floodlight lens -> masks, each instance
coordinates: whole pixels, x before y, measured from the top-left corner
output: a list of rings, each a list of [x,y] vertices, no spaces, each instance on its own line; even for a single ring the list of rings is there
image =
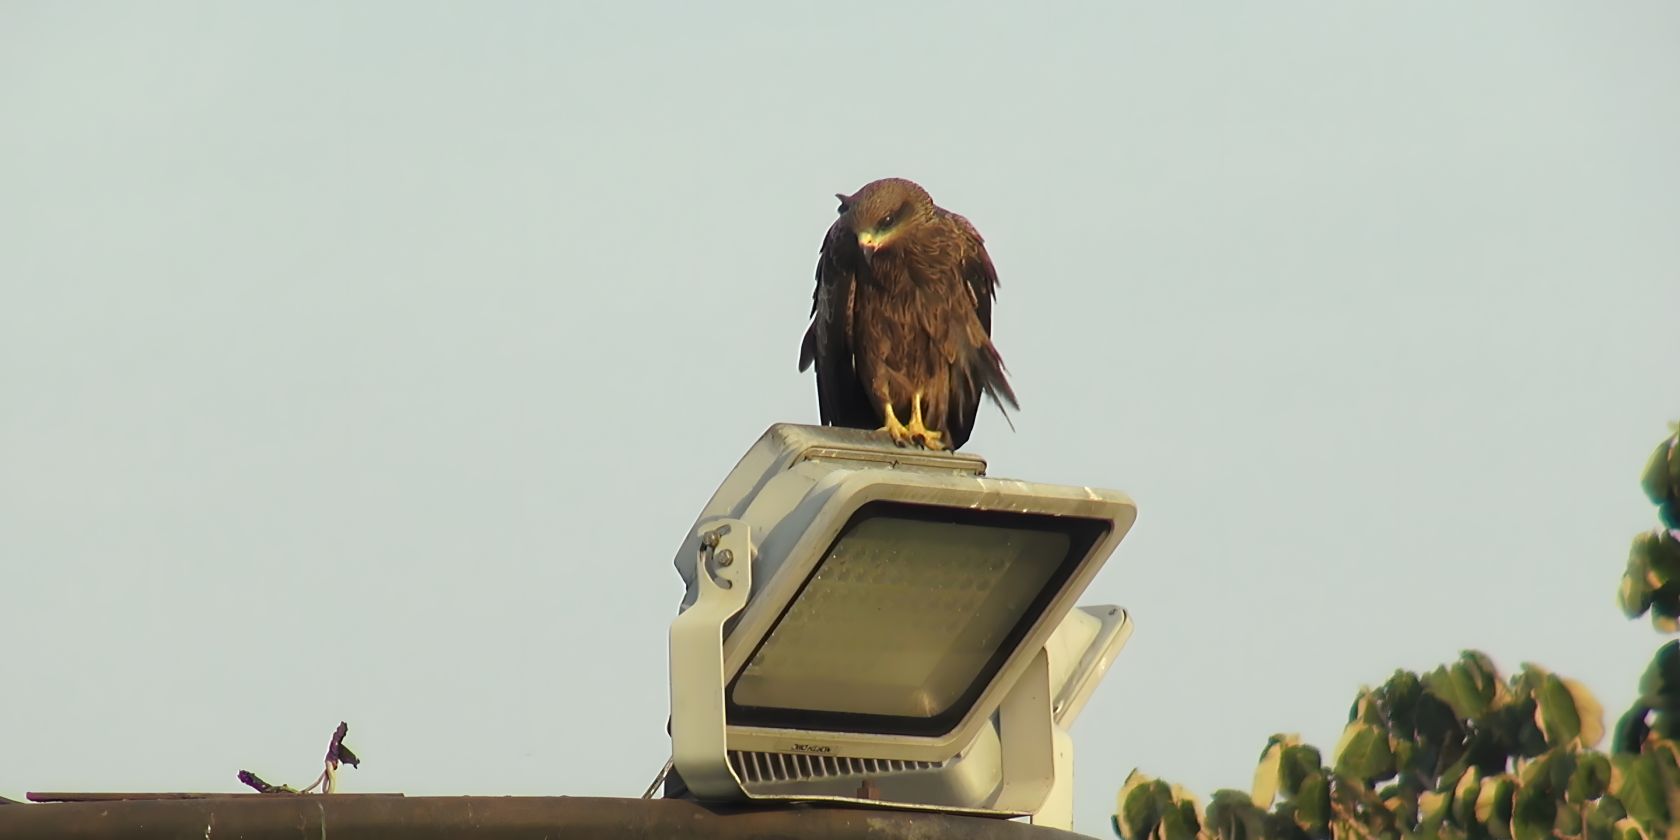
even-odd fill
[[[1088,551],[1107,530],[1106,521],[885,502],[871,502],[857,511],[734,681],[730,695],[733,720],[743,723],[798,716],[800,728],[828,729],[866,721],[876,730],[934,730],[963,713]]]

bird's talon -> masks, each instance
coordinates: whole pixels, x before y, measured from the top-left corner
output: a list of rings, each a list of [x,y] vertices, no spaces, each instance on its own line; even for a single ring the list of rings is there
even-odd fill
[[[913,432],[898,420],[889,404],[886,408],[886,424],[877,431],[886,433],[896,446],[903,447],[909,444],[914,438]]]
[[[918,445],[925,449],[936,451],[944,450],[943,433],[929,429],[925,425],[922,409],[923,393],[917,392],[913,398],[912,417],[907,427],[907,431],[910,437],[917,441]]]

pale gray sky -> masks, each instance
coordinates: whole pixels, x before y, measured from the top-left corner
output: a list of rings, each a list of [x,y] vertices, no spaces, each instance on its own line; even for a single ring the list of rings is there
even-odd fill
[[[236,770],[307,783],[332,725],[345,719],[364,762],[345,789],[418,793],[638,795],[666,754],[666,628],[682,594],[670,559],[699,508],[746,447],[773,421],[816,422],[814,383],[794,370],[819,238],[835,212],[832,194],[889,174],[915,178],[985,233],[1002,278],[995,333],[1024,406],[1013,434],[989,406],[971,443],[998,475],[1124,489],[1139,502],[1139,523],[1083,600],[1131,608],[1138,631],[1076,726],[1079,829],[1104,835],[1116,788],[1134,765],[1197,790],[1245,786],[1269,733],[1295,730],[1329,750],[1358,686],[1483,647],[1507,668],[1532,660],[1586,681],[1617,715],[1659,638],[1616,612],[1614,593],[1630,536],[1654,520],[1635,483],[1645,456],[1680,412],[1680,49],[1680,8],[1668,3],[1188,4],[700,4],[7,2],[0,10],[0,628],[6,648],[0,722],[0,795],[47,789],[237,789]]]

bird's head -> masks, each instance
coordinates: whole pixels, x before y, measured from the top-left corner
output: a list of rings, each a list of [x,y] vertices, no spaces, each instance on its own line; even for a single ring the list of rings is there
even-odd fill
[[[871,259],[933,216],[935,206],[927,191],[913,182],[898,177],[872,181],[851,195],[835,194],[840,201],[839,213],[847,222],[867,260]]]

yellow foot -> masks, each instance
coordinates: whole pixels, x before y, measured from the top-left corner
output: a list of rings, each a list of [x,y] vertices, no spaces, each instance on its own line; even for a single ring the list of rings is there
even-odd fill
[[[914,397],[912,418],[906,429],[911,438],[926,449],[938,451],[945,449],[944,433],[926,428],[921,409],[922,395],[919,391]]]
[[[885,406],[886,421],[884,426],[877,431],[886,433],[897,446],[906,446],[913,442],[914,438],[909,429],[897,419],[890,403]]]

